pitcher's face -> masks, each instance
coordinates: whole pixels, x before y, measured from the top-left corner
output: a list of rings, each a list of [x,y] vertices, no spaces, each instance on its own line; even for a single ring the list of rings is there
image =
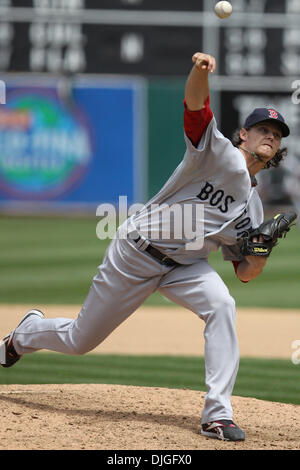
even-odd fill
[[[243,141],[243,147],[247,148],[247,151],[254,152],[262,158],[266,163],[274,157],[278,151],[281,143],[282,137],[282,132],[280,128],[275,124],[269,122],[269,121],[265,121],[255,125],[247,130],[245,128],[241,129],[240,134],[241,138]]]

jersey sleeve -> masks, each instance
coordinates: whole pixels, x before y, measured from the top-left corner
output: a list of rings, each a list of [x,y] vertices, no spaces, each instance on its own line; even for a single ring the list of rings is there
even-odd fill
[[[235,245],[222,245],[222,251],[223,259],[226,261],[231,261],[238,262],[243,261],[244,257],[240,252],[240,248],[238,244],[233,244]]]
[[[188,109],[185,99],[184,101],[184,129],[186,134],[196,148],[213,116],[212,110],[210,108],[210,97],[208,96],[205,103],[204,107],[200,110],[192,111]]]
[[[213,177],[219,172],[223,173],[225,168],[230,172],[236,174],[241,169],[248,182],[249,174],[246,168],[245,159],[239,149],[233,146],[232,142],[219,131],[215,117],[209,107],[209,97],[206,102],[206,106],[199,111],[193,111],[185,110],[185,115],[184,138],[186,146],[186,151],[183,160],[189,172],[201,170],[201,176],[202,180]]]

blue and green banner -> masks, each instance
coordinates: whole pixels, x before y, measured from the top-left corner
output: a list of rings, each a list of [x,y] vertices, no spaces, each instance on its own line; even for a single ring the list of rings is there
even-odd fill
[[[58,81],[46,83],[43,79],[36,83],[26,83],[19,78],[6,83],[6,104],[0,106],[0,205],[13,207],[30,206],[34,211],[34,207],[88,207],[94,210],[99,204],[105,202],[117,204],[119,195],[126,195],[129,203],[140,202],[144,198],[143,185],[145,156],[144,151],[144,136],[143,81],[136,79],[101,79],[90,81],[84,80],[73,83],[68,87]]]

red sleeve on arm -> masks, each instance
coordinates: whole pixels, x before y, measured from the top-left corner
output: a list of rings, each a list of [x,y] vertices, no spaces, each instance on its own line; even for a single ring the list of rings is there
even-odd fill
[[[184,129],[186,134],[192,142],[195,147],[197,146],[200,140],[213,116],[213,114],[210,108],[210,98],[208,95],[204,106],[201,110],[191,111],[187,108],[186,102],[184,99]]]
[[[236,274],[237,274],[237,270],[238,266],[239,265],[241,261],[232,261],[233,266]],[[248,281],[240,281],[244,283],[250,282]]]

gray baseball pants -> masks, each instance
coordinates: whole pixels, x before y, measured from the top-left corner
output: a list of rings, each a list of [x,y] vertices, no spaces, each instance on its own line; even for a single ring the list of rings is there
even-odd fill
[[[84,354],[98,346],[112,331],[132,314],[145,300],[150,294],[157,290],[172,301],[196,313],[204,322],[206,380],[207,392],[201,420],[204,423],[219,419],[232,419],[232,409],[230,401],[238,369],[239,353],[235,329],[235,303],[223,281],[204,258],[194,264],[168,267],[161,264],[147,253],[138,249],[132,240],[114,239],[109,246],[78,317],[74,320],[66,318],[42,319],[36,316],[31,316],[15,330],[13,344],[18,354],[30,353],[41,349],[45,349],[67,354]]]

